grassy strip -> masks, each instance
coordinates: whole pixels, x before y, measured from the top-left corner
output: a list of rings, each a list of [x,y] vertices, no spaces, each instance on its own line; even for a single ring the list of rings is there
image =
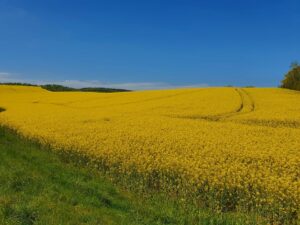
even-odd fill
[[[121,224],[125,225],[164,224],[242,225],[247,224],[258,224],[257,220],[253,217],[236,213],[216,214],[204,210],[189,208],[182,208],[178,201],[169,199],[159,193],[146,195],[134,194],[123,190],[106,179],[98,171],[87,166],[78,166],[72,160],[67,162],[55,153],[44,147],[32,141],[19,137],[15,132],[0,126],[0,224],[10,225],[15,224],[25,225],[38,224],[48,225],[89,224]]]

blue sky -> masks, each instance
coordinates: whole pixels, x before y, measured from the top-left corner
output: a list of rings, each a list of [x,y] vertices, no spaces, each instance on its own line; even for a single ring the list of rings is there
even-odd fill
[[[277,86],[292,61],[300,59],[300,1],[296,0],[242,0],[195,1],[187,0],[153,0],[149,1],[125,0],[74,0],[70,1],[56,0],[0,0],[0,81],[56,82],[74,86],[108,86],[141,89],[205,85],[213,86],[230,85]]]

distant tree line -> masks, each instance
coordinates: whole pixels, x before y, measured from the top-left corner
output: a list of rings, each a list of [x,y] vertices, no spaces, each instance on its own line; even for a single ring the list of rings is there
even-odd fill
[[[77,92],[103,92],[107,93],[118,92],[127,92],[131,90],[121,89],[110,88],[96,87],[77,88],[74,88],[61,85],[54,84],[38,85],[26,83],[20,83],[14,82],[16,83],[0,83],[0,85],[8,85],[27,86],[38,86],[49,91],[58,92],[76,91]]]
[[[300,67],[299,63],[295,62],[294,61],[291,65],[291,69],[290,70],[285,76],[281,83],[281,87],[284,88],[295,90],[300,90]]]
[[[77,88],[73,88],[60,85],[54,84],[47,84],[45,85],[41,85],[41,87],[47,90],[56,92],[61,91],[72,91],[89,92],[126,92],[131,90],[122,89],[108,88],[99,87],[95,87]]]
[[[37,86],[39,85],[27,83],[15,82],[1,82],[0,85],[9,85],[24,86]]]

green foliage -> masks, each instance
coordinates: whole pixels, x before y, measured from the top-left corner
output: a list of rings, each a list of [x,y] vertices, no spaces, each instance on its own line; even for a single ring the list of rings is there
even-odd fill
[[[13,82],[3,82],[1,83],[0,84],[1,85],[8,85],[23,86],[38,86],[38,85],[27,83]]]
[[[44,85],[41,85],[41,87],[47,90],[56,92],[65,91],[77,91],[77,89],[64,86],[55,84],[48,84]]]
[[[57,92],[71,91],[88,92],[104,92],[108,93],[113,92],[125,92],[130,90],[121,89],[105,88],[98,87],[94,87],[80,88],[78,89],[55,84],[48,84],[46,85],[42,85],[41,87],[47,90]]]
[[[292,64],[291,69],[285,76],[281,83],[281,87],[284,88],[295,90],[300,90],[300,66],[297,64]]]
[[[290,66],[291,69],[293,69],[299,66],[300,66],[298,62],[297,61],[293,61]]]
[[[127,92],[131,90],[122,89],[106,88],[90,87],[86,87],[88,88],[83,88],[79,89],[80,91],[87,92]]]

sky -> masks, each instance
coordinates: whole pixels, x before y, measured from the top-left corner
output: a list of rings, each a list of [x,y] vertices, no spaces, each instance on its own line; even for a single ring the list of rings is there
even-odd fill
[[[208,1],[194,0],[106,0],[4,0],[0,0],[0,82],[19,81],[38,83],[57,83],[75,87],[88,86],[103,86],[133,89],[154,89],[180,87],[235,85],[233,86],[278,86],[285,73],[289,70],[290,62],[300,59],[300,0],[212,0]]]

